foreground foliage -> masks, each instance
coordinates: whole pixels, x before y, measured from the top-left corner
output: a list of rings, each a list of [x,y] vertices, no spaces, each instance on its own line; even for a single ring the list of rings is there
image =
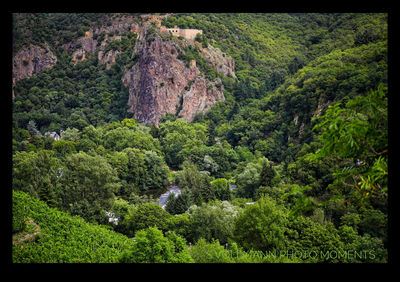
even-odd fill
[[[169,114],[160,119],[159,126],[139,124],[127,113],[128,90],[121,79],[126,69],[132,67],[139,55],[132,53],[136,34],[121,34],[121,40],[110,41],[104,49],[121,51],[115,62],[107,71],[94,56],[73,65],[70,54],[62,51],[62,45],[83,36],[88,26],[112,25],[112,15],[19,14],[14,17],[15,51],[25,44],[47,42],[57,57],[57,64],[35,76],[20,81],[14,86],[12,139],[13,215],[13,262],[229,263],[318,262],[341,263],[388,262],[388,121],[387,14],[340,14],[173,14],[163,20],[165,26],[202,29],[204,34],[195,38],[205,49],[210,43],[234,59],[236,78],[219,74],[194,50],[188,48],[179,57],[187,62],[195,58],[202,73],[210,79],[221,78],[226,101],[216,103],[208,112],[197,115],[191,123]],[[180,196],[170,195],[164,209],[155,200],[167,189],[170,184],[182,189]],[[44,135],[48,131],[60,132],[60,141]],[[98,39],[100,43],[107,34],[103,34]]]
[[[107,229],[105,227],[85,222],[82,218],[75,216],[73,217],[48,206],[44,203],[21,192],[13,191],[13,205],[24,207],[25,215],[24,219],[26,220],[28,216],[37,224],[40,226],[40,232],[32,241],[19,244],[13,244],[13,262],[30,263],[28,262],[41,263],[72,263],[79,262],[84,263],[91,262],[95,263],[110,262],[117,262],[122,251],[132,245],[132,240],[125,236]]]

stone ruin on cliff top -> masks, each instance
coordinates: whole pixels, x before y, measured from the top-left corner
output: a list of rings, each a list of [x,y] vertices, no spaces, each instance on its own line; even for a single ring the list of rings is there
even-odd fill
[[[165,28],[167,27],[161,25],[161,22],[163,17],[161,16],[147,15],[143,15],[142,14],[141,19],[147,22],[154,23],[160,30],[160,32],[164,33],[168,33],[169,31],[173,35],[178,37],[181,36],[186,39],[190,40],[194,40],[196,38],[197,34],[203,34],[203,31],[198,29],[183,29],[179,28],[175,25],[174,28]],[[137,28],[136,26],[131,29],[131,33],[132,32],[138,33],[138,27]]]

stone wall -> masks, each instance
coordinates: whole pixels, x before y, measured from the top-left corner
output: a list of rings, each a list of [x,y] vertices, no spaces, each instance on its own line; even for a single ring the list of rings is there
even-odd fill
[[[177,36],[181,36],[185,38],[185,39],[194,40],[196,36],[198,33],[202,34],[203,32],[202,30],[194,29],[181,29],[175,26],[174,28],[166,28],[166,31],[168,31],[172,33],[173,35]]]

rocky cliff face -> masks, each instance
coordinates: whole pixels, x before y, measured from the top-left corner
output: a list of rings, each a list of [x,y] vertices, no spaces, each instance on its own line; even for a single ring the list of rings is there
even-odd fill
[[[207,80],[201,76],[197,76],[190,88],[190,90],[183,94],[182,109],[179,113],[182,117],[188,121],[192,121],[197,113],[209,110],[213,104],[214,104],[218,101],[224,101],[225,99],[223,93],[223,86],[219,78],[216,82],[211,82]]]
[[[74,51],[72,60],[76,63],[77,63],[86,59],[88,55],[88,54],[93,53],[97,50],[97,41],[93,39],[93,34],[91,31],[87,31],[85,35],[77,40],[76,43],[81,45],[81,47]]]
[[[34,45],[26,46],[20,49],[13,57],[13,63],[12,76],[13,84],[20,80],[24,78],[28,78],[44,70],[53,66],[57,61],[56,56],[50,51],[49,47],[46,43],[44,47]]]
[[[195,115],[200,112],[207,110],[216,102],[224,100],[223,87],[219,79],[215,82],[211,82],[204,78],[197,67],[193,65],[188,67],[184,62],[177,58],[179,53],[183,51],[174,40],[164,41],[156,32],[150,36],[146,34],[147,30],[145,28],[138,33],[138,40],[135,48],[139,58],[137,63],[129,70],[128,70],[123,78],[124,84],[129,87],[129,99],[128,103],[131,107],[130,110],[138,122],[158,124],[159,118],[167,113],[173,114],[179,116],[188,121],[192,121]]]
[[[121,36],[116,35],[110,36],[106,33],[104,40],[98,46],[98,41],[94,39],[92,31],[88,31],[83,37],[78,38],[75,42],[71,42],[64,45],[64,49],[68,52],[72,52],[72,59],[75,64],[80,62],[95,54],[97,50],[98,52],[97,56],[100,64],[106,64],[106,69],[109,69],[116,61],[116,57],[121,53],[115,50],[111,50],[104,52],[105,47],[110,41],[117,40],[121,40]],[[81,46],[78,49],[77,46]]]
[[[139,122],[151,124],[158,124],[160,117],[168,113],[192,122],[197,113],[205,111],[218,101],[224,101],[223,86],[220,78],[212,82],[206,79],[196,66],[196,62],[192,60],[189,65],[177,57],[180,53],[184,53],[184,48],[190,45],[199,49],[199,54],[214,68],[225,75],[231,74],[234,78],[234,61],[219,50],[211,46],[203,49],[199,43],[188,40],[168,37],[168,34],[160,33],[160,21],[156,27],[145,17],[139,18],[129,17],[113,17],[109,24],[99,27],[92,27],[80,38],[62,45],[63,50],[72,55],[72,61],[76,64],[92,56],[97,56],[100,64],[105,64],[108,70],[122,51],[105,48],[112,40],[121,40],[121,34],[132,32],[137,35],[136,43],[133,52],[129,52],[128,56],[136,55],[137,61],[130,69],[126,69],[122,79],[125,86],[129,87],[129,98],[128,103],[135,119]],[[20,79],[32,76],[47,68],[51,67],[57,62],[57,58],[50,50],[48,46],[44,48],[32,45],[22,48],[13,58],[13,84]]]
[[[200,52],[204,59],[208,61],[210,65],[218,71],[223,73],[225,76],[230,75],[235,78],[236,78],[235,71],[234,73],[235,68],[235,64],[233,59],[229,56],[228,56],[224,53],[218,48],[214,47],[210,45],[206,48],[200,48]]]
[[[116,34],[121,34],[126,32],[130,32],[132,29],[139,28],[133,16],[123,16],[121,17],[115,17],[110,20],[110,24],[92,28],[85,33],[86,34],[75,41],[63,45],[64,50],[71,53],[72,52],[73,60],[75,64],[84,60],[98,51],[97,56],[100,64],[105,64],[108,70],[116,61],[117,56],[122,52],[111,50],[104,52],[106,45],[113,40],[121,40],[121,36]],[[94,35],[98,36],[104,33],[104,37],[100,44],[98,44],[98,40],[94,39]],[[77,46],[81,46],[78,49]]]

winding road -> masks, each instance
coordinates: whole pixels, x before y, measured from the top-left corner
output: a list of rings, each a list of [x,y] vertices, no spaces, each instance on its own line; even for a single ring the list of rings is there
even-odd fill
[[[161,195],[158,201],[155,201],[163,208],[165,208],[165,205],[167,200],[170,193],[174,193],[176,198],[181,192],[181,188],[180,190],[177,186],[171,185],[168,190],[168,191]]]

